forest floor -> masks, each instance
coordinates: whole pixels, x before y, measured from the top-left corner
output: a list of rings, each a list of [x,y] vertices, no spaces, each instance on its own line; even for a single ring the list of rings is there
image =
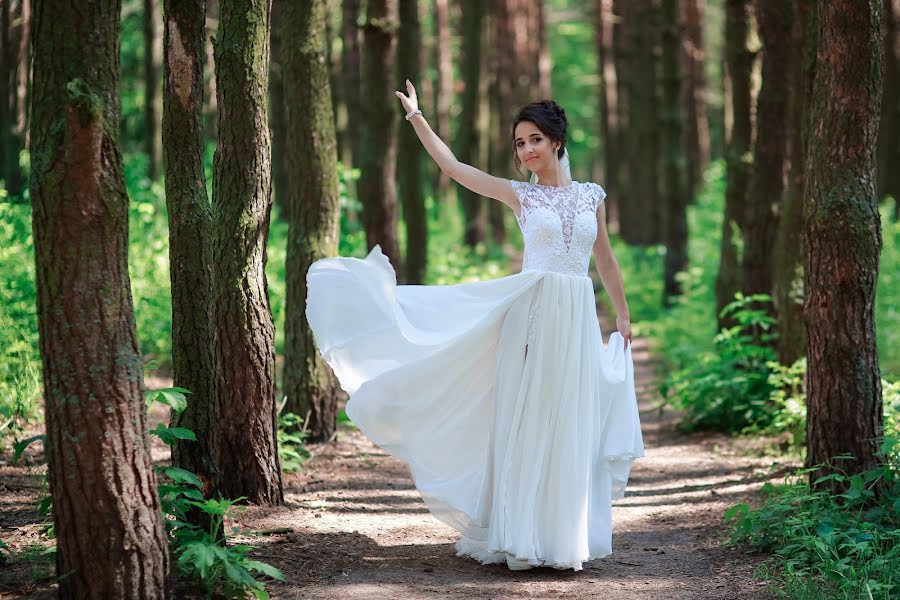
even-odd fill
[[[231,524],[244,532],[283,531],[264,535],[239,534],[231,539],[256,545],[254,556],[283,570],[287,582],[267,585],[272,598],[371,600],[426,598],[479,599],[543,598],[664,599],[754,599],[770,597],[766,584],[753,578],[755,564],[763,559],[726,546],[727,532],[722,523],[722,512],[735,503],[755,499],[763,481],[779,481],[793,465],[760,456],[758,443],[710,433],[685,434],[675,430],[676,414],[660,410],[654,363],[647,341],[636,339],[633,353],[647,457],[636,460],[625,496],[613,504],[613,555],[587,563],[580,573],[542,568],[517,573],[498,565],[485,566],[454,554],[455,531],[432,517],[413,486],[407,468],[351,428],[342,427],[333,443],[310,446],[312,456],[300,473],[284,475],[285,503],[284,507],[250,507],[238,513]],[[44,493],[39,454],[30,467],[0,461],[0,538],[14,550],[31,552],[32,562],[19,560],[0,569],[0,598],[53,598],[52,559],[39,557],[45,519],[36,514],[37,498]],[[164,463],[168,454],[162,446],[154,448],[154,460]],[[164,412],[151,413],[151,422],[166,418]]]
[[[243,525],[254,529],[292,528],[294,532],[262,540],[256,555],[282,569],[289,581],[269,587],[273,598],[368,600],[421,598],[486,599],[541,598],[666,599],[758,599],[770,596],[765,583],[753,579],[754,565],[762,559],[727,546],[722,514],[732,504],[754,499],[763,481],[780,480],[792,465],[758,457],[752,442],[709,433],[686,434],[675,431],[676,415],[660,410],[653,362],[646,341],[635,340],[634,355],[646,456],[635,463],[625,497],[613,504],[613,555],[587,563],[581,573],[542,568],[517,573],[498,565],[485,566],[454,554],[455,531],[432,517],[413,486],[407,467],[351,429],[341,429],[336,443],[312,447],[313,455],[303,473],[286,478],[286,508],[253,510],[242,517]]]

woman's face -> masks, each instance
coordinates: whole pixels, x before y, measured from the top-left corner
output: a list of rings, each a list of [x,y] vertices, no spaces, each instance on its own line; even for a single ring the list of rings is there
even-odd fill
[[[523,166],[532,172],[541,172],[551,169],[558,158],[554,149],[555,145],[532,121],[522,121],[515,126],[514,141],[517,155]]]

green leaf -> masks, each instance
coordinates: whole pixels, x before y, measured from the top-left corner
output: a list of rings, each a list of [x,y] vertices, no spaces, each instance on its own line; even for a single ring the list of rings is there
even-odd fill
[[[39,434],[17,442],[14,445],[14,462],[18,461],[21,456],[29,445],[37,441],[46,442],[46,434]]]
[[[164,474],[175,482],[191,484],[197,488],[202,488],[202,483],[197,475],[189,471],[176,467],[167,467],[163,469]]]
[[[745,503],[739,503],[729,508],[724,512],[723,519],[726,521],[730,521],[737,518],[738,519],[742,518],[748,513],[749,509],[749,505]]]
[[[154,402],[158,402],[168,406],[179,415],[187,406],[186,394],[192,393],[184,388],[176,387],[171,388],[164,388],[148,391],[146,397],[146,401],[148,406]]]
[[[278,569],[268,564],[258,561],[250,560],[246,562],[247,568],[256,571],[260,572],[270,577],[279,581],[285,581],[283,573]]]

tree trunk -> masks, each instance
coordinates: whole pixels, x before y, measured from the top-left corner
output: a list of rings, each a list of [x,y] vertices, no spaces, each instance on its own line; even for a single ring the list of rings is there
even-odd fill
[[[889,195],[894,197],[895,206],[900,206],[900,135],[900,47],[897,21],[900,17],[900,0],[883,0],[885,29],[884,46],[884,90],[879,134],[878,157],[878,194],[880,199]]]
[[[56,561],[60,597],[108,599],[169,598],[169,555],[147,432],[141,359],[137,340],[127,260],[128,201],[118,143],[120,113],[119,86],[119,3],[113,0],[85,3],[74,0],[45,0],[37,5],[34,22],[34,79],[31,180],[39,336],[43,369],[48,467],[57,548]]]
[[[11,1],[3,0],[0,4],[0,174],[5,175],[8,171],[13,159],[9,152],[11,144],[10,138],[12,134],[12,117],[10,113],[11,98],[10,87],[14,65],[14,54],[10,31],[12,27],[11,22]]]
[[[395,73],[398,20],[398,0],[369,0],[364,33],[363,71],[362,140],[360,167],[362,172],[358,183],[359,195],[362,206],[362,218],[367,234],[367,244],[370,249],[378,244],[391,262],[401,280],[402,264],[397,238],[397,216],[395,174],[396,150],[397,100],[393,93],[395,89]]]
[[[440,138],[446,142],[452,139],[449,124],[450,105],[454,98],[453,71],[453,65],[451,49],[451,32],[449,0],[434,0],[434,13],[435,33],[434,40],[436,77],[434,89],[434,102],[435,110],[432,118],[436,132]],[[436,169],[437,175],[437,190],[436,199],[443,200],[448,198],[451,188],[451,179],[439,169]]]
[[[290,197],[287,180],[287,156],[284,89],[283,78],[283,49],[282,39],[288,40],[288,45],[296,43],[296,32],[289,32],[289,36],[283,38],[282,29],[279,25],[284,4],[279,0],[272,0],[272,18],[271,49],[269,79],[269,127],[272,144],[272,171],[274,204],[283,220],[290,221]]]
[[[729,95],[725,102],[730,102],[731,126],[726,145],[726,167],[727,177],[719,269],[716,281],[716,310],[719,328],[727,326],[730,322],[720,316],[721,310],[734,299],[734,294],[740,290],[744,223],[744,210],[752,165],[750,157],[752,138],[752,107],[751,74],[755,57],[747,45],[750,32],[749,18],[750,0],[726,0],[725,44],[725,56]]]
[[[633,72],[629,74],[631,111],[630,133],[636,145],[633,157],[641,156],[640,160],[631,160],[629,164],[633,187],[629,201],[639,213],[640,223],[635,232],[636,238],[627,242],[648,245],[664,242],[665,221],[664,204],[659,201],[661,187],[659,179],[660,163],[660,141],[657,86],[658,87],[656,48],[659,16],[654,0],[637,0],[633,9],[633,22],[629,23],[633,56]]]
[[[205,26],[206,65],[206,90],[204,96],[205,104],[203,113],[205,136],[214,141],[217,137],[216,129],[218,117],[218,95],[217,90],[214,46],[213,41],[218,34],[219,26],[219,0],[207,0],[206,4],[207,8]]]
[[[603,186],[609,191],[605,201],[608,218],[617,221],[619,201],[619,182],[617,178],[623,150],[620,144],[620,133],[618,97],[617,92],[617,79],[614,60],[613,31],[614,25],[613,0],[597,0],[595,23],[595,43],[597,51],[599,79],[600,83],[599,92],[600,139],[603,161]]]
[[[630,40],[634,17],[634,7],[629,0],[613,0],[614,21],[613,30],[613,60],[616,76],[617,119],[619,130],[615,140],[617,148],[616,173],[611,175],[617,184],[618,190],[608,190],[618,202],[617,206],[619,233],[628,244],[637,244],[640,240],[643,218],[638,205],[631,200],[635,194],[635,183],[630,174],[630,166],[634,159],[637,144],[630,125],[632,117],[630,98],[633,57]]]
[[[285,108],[288,157],[288,188],[292,214],[287,251],[287,288],[285,330],[284,392],[287,398],[285,410],[303,417],[310,441],[327,442],[335,433],[339,387],[335,376],[317,350],[305,313],[307,297],[306,273],[314,261],[337,254],[339,234],[340,205],[337,170],[337,154],[327,65],[323,59],[326,43],[324,21],[327,17],[328,0],[298,3],[287,0],[276,0],[282,2],[280,27],[284,38],[294,41],[284,47]]]
[[[154,181],[159,178],[162,163],[161,132],[162,99],[161,92],[162,34],[162,13],[159,0],[144,0],[143,30],[144,36],[144,135],[145,151],[148,157],[147,177]]]
[[[693,201],[702,180],[702,175],[710,160],[710,145],[706,95],[707,91],[705,69],[705,47],[703,31],[703,17],[706,7],[706,0],[683,0],[681,4],[682,19],[684,24],[684,37],[682,49],[685,74],[685,83],[682,89],[682,102],[686,117],[686,145],[688,161],[686,194],[689,201]]]
[[[220,25],[215,47],[216,78],[219,112],[218,137],[213,176],[213,257],[213,317],[216,338],[217,382],[217,414],[211,416],[217,462],[221,475],[217,491],[225,497],[246,496],[250,502],[261,504],[282,504],[283,496],[276,436],[274,329],[267,294],[267,284],[264,270],[271,203],[270,151],[266,111],[268,76],[270,17],[270,0],[220,0]]]
[[[427,227],[422,172],[422,146],[412,126],[403,120],[398,137],[398,173],[399,189],[407,235],[406,270],[406,282],[410,284],[423,284],[425,279],[427,250]],[[397,89],[405,91],[405,82],[407,78],[414,82],[419,80],[421,71],[419,51],[421,37],[418,16],[418,8],[416,0],[399,0],[400,21],[402,25],[399,32],[398,51],[398,66],[402,77],[397,83]]]
[[[773,294],[775,257],[773,252],[784,190],[788,132],[788,103],[790,90],[791,32],[794,9],[794,0],[755,0],[755,11],[759,35],[762,43],[761,84],[756,106],[756,120],[766,133],[755,136],[753,167],[745,211],[744,248],[742,271],[742,291],[746,294]],[[774,314],[774,306],[769,302],[761,308]]]
[[[360,29],[357,22],[360,14],[360,0],[342,0],[342,41],[343,45],[341,54],[342,70],[342,95],[348,116],[345,133],[348,142],[344,146],[343,161],[348,165],[359,166],[360,157],[361,135],[360,118],[362,114],[361,101],[361,54]]]
[[[172,298],[172,347],[175,385],[192,391],[187,407],[172,423],[199,433],[196,441],[180,443],[172,449],[173,465],[195,472],[203,482],[204,495],[210,495],[220,475],[212,449],[210,417],[214,415],[216,374],[212,317],[212,258],[210,250],[212,215],[206,189],[204,172],[202,112],[205,0],[165,0],[163,138],[166,196],[169,224],[169,245]]]
[[[463,92],[456,154],[461,163],[472,164],[477,155],[479,144],[478,120],[479,116],[479,83],[481,79],[481,46],[482,36],[483,4],[477,0],[464,0],[462,4],[462,57],[461,78],[465,85]],[[486,209],[483,199],[476,193],[459,185],[458,194],[463,210],[465,225],[464,242],[471,247],[484,242],[487,237]]]
[[[788,126],[790,174],[779,221],[775,250],[774,301],[776,305],[779,361],[783,364],[792,364],[806,353],[806,332],[803,320],[804,284],[803,257],[803,199],[805,188],[805,162],[809,125],[809,106],[815,59],[815,32],[811,29],[814,0],[796,0],[796,11],[792,29],[791,88],[789,95]]]
[[[14,7],[4,8],[4,12],[8,10],[9,31],[4,52],[4,73],[9,76],[6,81],[8,85],[7,94],[9,101],[7,118],[8,129],[4,129],[4,139],[0,141],[4,145],[5,159],[5,169],[2,173],[9,199],[20,200],[23,190],[23,174],[19,161],[20,152],[24,149],[27,129],[27,116],[30,81],[30,25],[31,17],[30,0],[19,0]]]
[[[841,462],[839,469],[852,474],[878,466],[878,437],[883,434],[882,399],[874,320],[875,295],[882,238],[875,185],[875,164],[883,70],[881,0],[832,0],[818,4],[818,39],[807,164],[806,212],[805,216],[807,297],[805,307],[808,336],[808,466],[830,463],[835,456],[849,453],[853,458]],[[811,481],[834,471],[829,465],[810,472]],[[845,486],[828,481],[821,487],[841,489]]]
[[[687,252],[688,230],[686,214],[688,199],[686,192],[687,175],[684,158],[684,118],[682,112],[682,95],[681,50],[683,45],[680,32],[678,0],[661,0],[662,56],[661,153],[663,170],[662,201],[666,205],[665,237],[666,251],[664,271],[663,305],[671,306],[675,297],[681,294],[681,286],[675,275],[685,270],[688,261]]]

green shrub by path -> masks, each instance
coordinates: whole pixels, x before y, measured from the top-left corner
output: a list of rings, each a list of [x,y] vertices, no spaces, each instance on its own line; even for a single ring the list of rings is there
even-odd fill
[[[785,598],[869,598],[887,600],[900,595],[900,384],[884,382],[885,420],[885,436],[881,447],[884,463],[883,467],[852,476],[838,474],[828,477],[843,482],[847,488],[847,493],[812,490],[808,480],[809,469],[798,470],[781,485],[764,484],[762,491],[764,499],[760,507],[751,508],[746,504],[738,504],[726,511],[725,518],[731,525],[731,541],[770,554],[772,558],[759,574],[771,579],[779,596]]]

